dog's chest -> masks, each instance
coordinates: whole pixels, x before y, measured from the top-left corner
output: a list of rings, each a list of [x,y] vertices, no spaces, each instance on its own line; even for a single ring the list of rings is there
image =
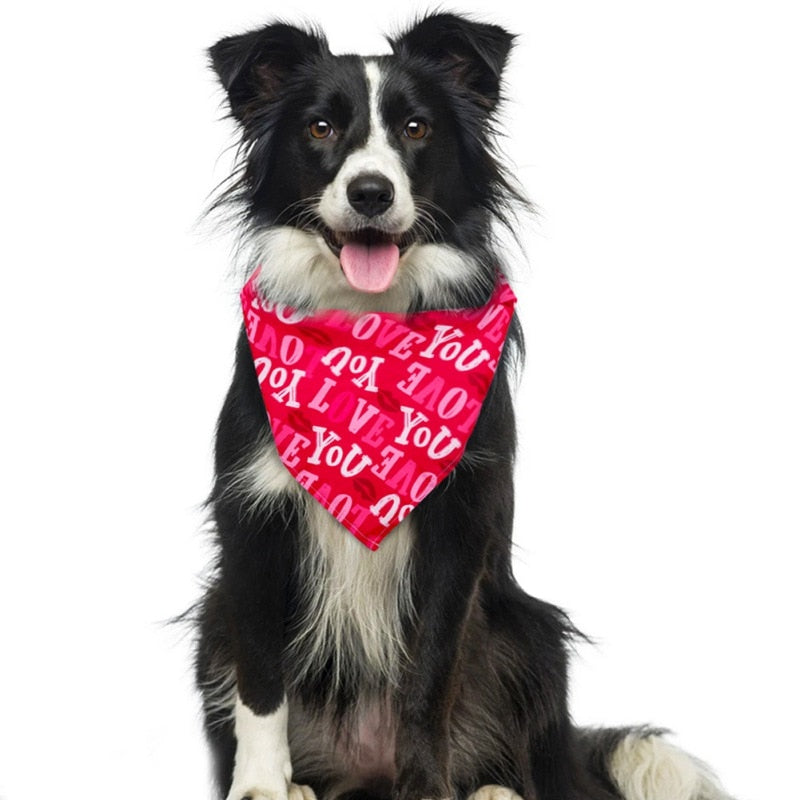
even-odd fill
[[[305,504],[303,543],[306,553],[299,566],[299,590],[302,612],[292,649],[301,657],[296,666],[298,677],[328,662],[332,663],[332,688],[336,688],[346,675],[358,675],[372,684],[396,685],[399,669],[405,657],[404,627],[412,612],[410,584],[411,532],[408,523],[403,523],[388,536],[378,551],[372,552],[335,521],[333,517],[313,499],[307,497]]]
[[[307,677],[321,670],[329,671],[331,692],[335,692],[346,676],[358,676],[371,685],[395,686],[406,654],[404,634],[408,621],[413,618],[411,591],[411,567],[413,532],[409,521],[404,521],[386,537],[378,551],[371,551],[336,521],[334,517],[302,489],[280,462],[272,442],[265,444],[242,472],[241,482],[254,507],[267,505],[280,497],[289,497],[297,506],[299,523],[296,573],[298,612],[290,626],[292,637],[288,647],[286,668],[289,682],[301,686]]]

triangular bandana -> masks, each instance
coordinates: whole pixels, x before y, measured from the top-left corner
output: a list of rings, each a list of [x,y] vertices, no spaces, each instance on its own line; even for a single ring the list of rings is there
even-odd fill
[[[500,279],[488,304],[480,308],[422,312],[409,315],[328,311],[309,315],[261,298],[257,289],[258,269],[241,291],[245,327],[274,440],[282,462],[301,485],[362,542],[375,551],[383,538],[453,470],[462,456],[492,380],[511,321],[516,298],[505,279]]]

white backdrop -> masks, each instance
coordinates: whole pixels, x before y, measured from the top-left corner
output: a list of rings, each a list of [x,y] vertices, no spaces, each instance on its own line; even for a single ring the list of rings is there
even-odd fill
[[[541,214],[522,223],[527,263],[517,254],[516,283],[530,351],[518,405],[522,436],[518,471],[518,575],[527,590],[566,608],[598,644],[581,647],[574,663],[573,711],[580,723],[652,722],[675,729],[678,742],[709,761],[740,800],[797,796],[794,766],[798,696],[796,537],[799,521],[800,186],[797,23],[790,1],[674,0],[669,2],[473,0],[461,7],[521,34],[508,79],[505,150]],[[0,548],[0,799],[41,797],[207,798],[209,785],[187,637],[162,622],[193,602],[207,558],[201,504],[209,487],[212,426],[228,381],[235,332],[237,287],[227,273],[231,242],[196,224],[209,193],[226,172],[231,134],[202,51],[221,36],[280,15],[323,23],[335,51],[381,52],[382,37],[421,8],[304,0],[290,8],[236,0],[217,5],[144,2],[131,7],[85,2],[35,5],[4,14],[2,158],[2,442],[3,530]]]

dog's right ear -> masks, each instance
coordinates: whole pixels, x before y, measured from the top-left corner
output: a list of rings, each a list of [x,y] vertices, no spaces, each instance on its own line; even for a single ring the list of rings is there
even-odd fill
[[[222,39],[209,49],[211,64],[226,91],[233,116],[243,123],[256,106],[278,99],[285,81],[292,71],[302,63],[329,53],[327,42],[323,36],[288,24],[276,23],[254,31]]]

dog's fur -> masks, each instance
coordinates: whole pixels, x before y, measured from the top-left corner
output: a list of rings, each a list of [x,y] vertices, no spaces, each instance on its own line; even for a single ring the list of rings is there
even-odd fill
[[[657,731],[641,729],[593,731],[573,728],[567,710],[567,650],[576,633],[563,611],[525,594],[512,576],[511,547],[515,434],[509,380],[522,340],[516,324],[460,466],[372,553],[349,534],[290,477],[277,458],[246,338],[240,334],[233,381],[219,419],[216,448],[216,482],[210,499],[220,559],[199,610],[197,673],[220,794],[234,800],[349,798],[526,800],[720,800],[725,796],[702,766],[665,742]],[[270,299],[309,309],[408,311],[475,306],[487,301],[501,262],[493,227],[520,198],[493,153],[493,125],[512,36],[501,28],[446,14],[425,17],[391,42],[392,56],[332,56],[322,35],[281,23],[222,40],[210,50],[212,62],[242,133],[241,165],[219,205],[239,209],[252,265],[262,264],[261,289]],[[348,241],[397,242],[402,255],[390,287],[371,293],[352,287],[339,264],[339,248]],[[365,175],[392,189],[376,207],[353,201],[349,188]]]

